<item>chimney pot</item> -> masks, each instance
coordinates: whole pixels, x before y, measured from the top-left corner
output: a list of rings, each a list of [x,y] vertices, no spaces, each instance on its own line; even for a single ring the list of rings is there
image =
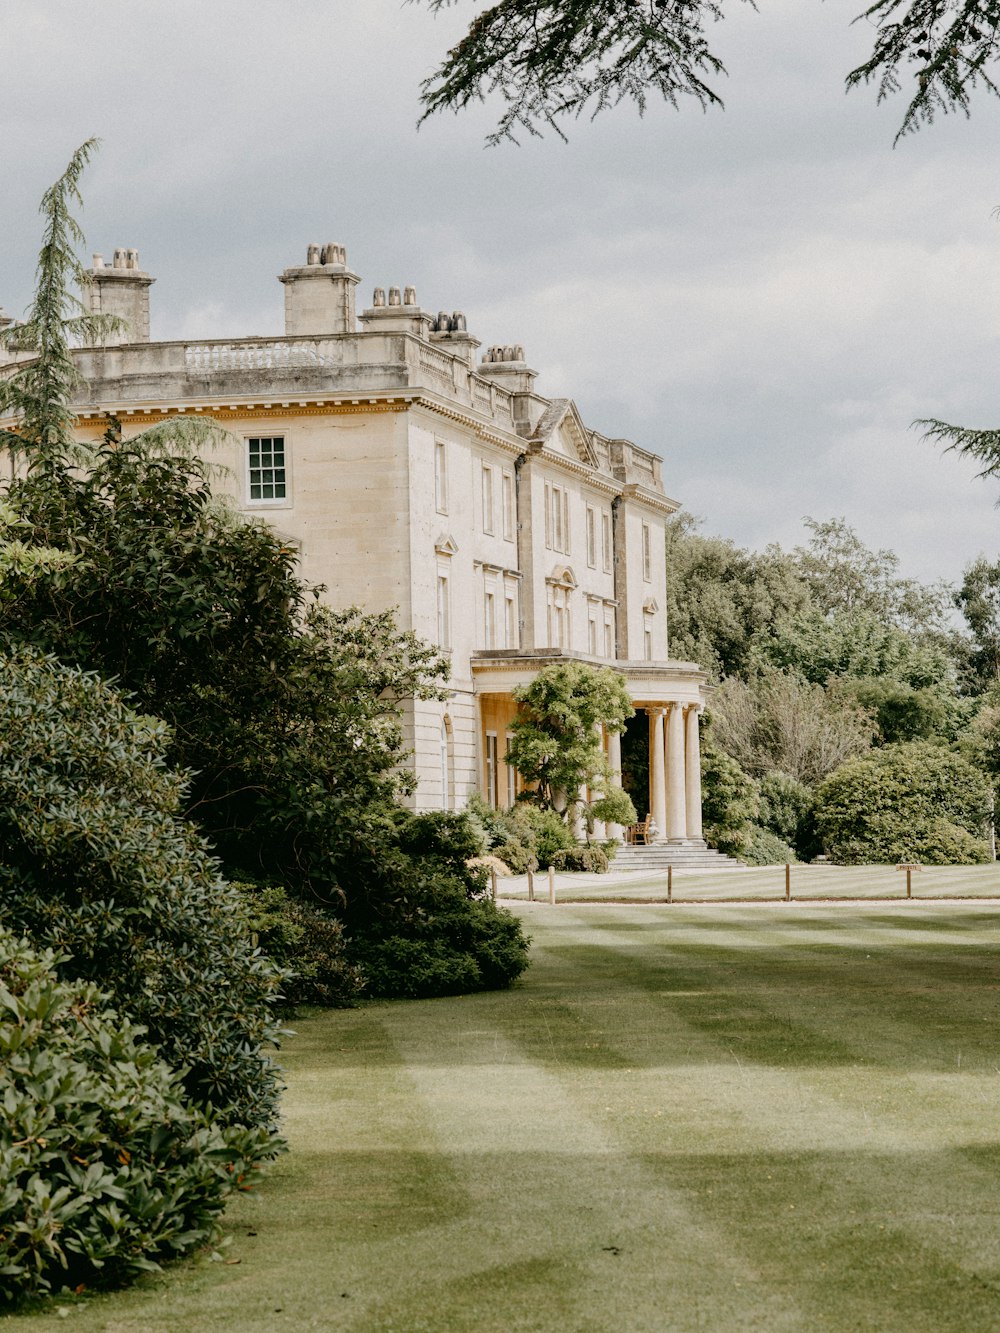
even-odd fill
[[[388,294],[388,302],[389,306],[398,306],[401,304],[400,293],[400,289],[397,287],[390,287]]]
[[[376,308],[381,308],[386,306],[386,296],[385,289],[381,287],[375,287],[373,295],[373,306]]]
[[[307,266],[317,265],[321,262],[320,253],[320,247],[316,244],[310,244],[307,248]]]

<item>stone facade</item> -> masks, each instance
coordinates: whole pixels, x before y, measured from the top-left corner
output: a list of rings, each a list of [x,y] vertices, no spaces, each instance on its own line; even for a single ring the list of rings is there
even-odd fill
[[[305,264],[284,271],[285,333],[282,338],[149,342],[149,275],[141,270],[135,250],[116,251],[113,266],[96,257],[91,273],[91,308],[120,316],[123,340],[76,354],[85,385],[78,403],[80,436],[101,434],[108,412],[120,417],[127,434],[169,414],[205,414],[229,432],[212,459],[226,468],[220,483],[246,512],[271,522],[300,552],[304,578],[326,585],[331,602],[374,610],[396,607],[401,625],[446,648],[452,665],[448,702],[414,702],[406,720],[418,785],[414,800],[417,809],[461,808],[474,790],[504,807],[517,795],[517,777],[505,764],[507,733],[516,708],[509,692],[548,663],[572,658],[621,671],[637,707],[648,714],[648,806],[662,840],[701,843],[701,811],[698,718],[704,700],[704,675],[695,664],[669,660],[663,520],[678,507],[664,492],[659,457],[629,441],[607,437],[587,427],[571,399],[542,397],[520,345],[492,346],[482,356],[461,312],[425,312],[411,287],[376,288],[371,306],[356,314],[357,275],[349,269],[342,245],[309,246]],[[620,769],[621,739],[607,737],[608,758]]]

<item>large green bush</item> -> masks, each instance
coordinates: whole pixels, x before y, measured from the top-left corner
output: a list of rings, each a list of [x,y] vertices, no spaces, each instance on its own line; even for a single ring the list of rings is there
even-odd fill
[[[399,810],[383,824],[377,846],[360,847],[345,896],[350,955],[362,967],[368,993],[374,996],[431,996],[508,987],[526,967],[528,942],[516,917],[490,900],[485,871],[467,864],[480,847],[479,832],[463,814],[430,813],[414,816]],[[352,930],[354,915],[365,924],[363,933]]]
[[[477,793],[469,799],[469,810],[478,826],[484,830],[487,840],[487,850],[501,859],[516,873],[548,868],[560,851],[571,849],[577,845],[571,829],[555,811],[522,801],[507,810],[490,807]]]
[[[172,1067],[183,1069],[187,1094],[222,1122],[272,1127],[277,1115],[278,1074],[262,1049],[277,1036],[272,1005],[281,973],[255,951],[244,924],[239,896],[225,881],[193,826],[177,818],[185,780],[163,763],[166,729],[160,721],[135,714],[114,690],[93,676],[28,651],[0,656],[0,917],[7,927],[62,955],[61,975],[93,980],[111,994],[113,1004],[134,1021],[143,1024]]]
[[[190,1105],[180,1078],[144,1039],[144,1030],[107,1006],[107,997],[90,982],[58,980],[58,957],[0,929],[0,1240],[0,1300],[7,1303],[67,1288],[117,1283],[213,1240],[222,1208],[233,1189],[248,1189],[254,1161],[274,1146],[264,1131],[220,1126]]]
[[[272,884],[235,883],[235,887],[242,896],[252,942],[285,972],[281,995],[287,1006],[306,1004],[342,1008],[355,1004],[364,987],[364,980],[359,969],[350,962],[342,924],[323,908],[291,897],[283,887]]]
[[[976,863],[988,860],[985,830],[991,807],[991,795],[985,779],[968,761],[945,747],[923,742],[888,746],[842,766],[821,785],[817,794],[817,823],[824,845],[833,859],[845,864],[884,863],[911,861],[932,864]]]

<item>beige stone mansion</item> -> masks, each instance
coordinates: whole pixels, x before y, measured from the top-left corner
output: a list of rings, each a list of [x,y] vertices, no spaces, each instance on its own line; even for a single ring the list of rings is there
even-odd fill
[[[677,844],[701,844],[699,727],[706,677],[695,664],[669,660],[663,521],[678,505],[664,493],[660,458],[627,440],[607,437],[587,427],[571,399],[542,397],[520,345],[490,346],[482,357],[461,313],[422,311],[412,287],[375,289],[371,307],[356,315],[356,277],[341,245],[310,246],[304,265],[284,270],[284,337],[202,341],[150,342],[149,291],[153,278],[140,269],[136,250],[118,250],[109,266],[95,255],[90,298],[94,308],[123,317],[129,340],[76,354],[86,385],[78,404],[81,434],[98,434],[108,412],[119,416],[127,433],[169,414],[205,414],[230,432],[215,459],[228,467],[224,482],[246,513],[265,519],[299,547],[304,577],[325,585],[334,604],[397,609],[400,624],[446,649],[451,661],[450,696],[445,703],[415,701],[405,721],[417,776],[416,809],[461,808],[476,790],[495,805],[508,806],[518,791],[518,776],[505,762],[508,732],[516,707],[510,692],[547,664],[572,659],[617,669],[626,681],[638,714],[623,737],[605,737],[612,769],[621,774],[623,746],[640,760],[624,766],[641,817],[649,809],[660,838]]]

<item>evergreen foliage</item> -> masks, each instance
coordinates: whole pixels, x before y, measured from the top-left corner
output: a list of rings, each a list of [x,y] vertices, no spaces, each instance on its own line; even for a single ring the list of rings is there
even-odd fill
[[[232,1191],[251,1189],[250,1174],[263,1145],[260,1131],[221,1126],[190,1104],[179,1073],[163,1061],[147,1041],[144,1029],[109,1007],[109,998],[90,982],[59,979],[68,961],[47,950],[38,951],[0,927],[0,1099],[5,1111],[0,1126],[0,1303],[16,1304],[27,1298],[68,1289],[115,1284],[156,1268],[161,1261],[191,1252],[216,1238],[218,1217]]]
[[[445,109],[456,111],[498,92],[506,106],[488,142],[496,143],[522,129],[537,135],[543,125],[562,135],[561,120],[630,101],[644,112],[649,98],[658,96],[673,107],[691,98],[704,109],[723,104],[711,81],[726,74],[723,62],[708,43],[707,27],[737,8],[734,0],[602,0],[492,0],[473,18],[468,31],[422,86],[424,117]],[[995,0],[873,0],[855,18],[873,31],[871,55],[846,76],[847,88],[875,82],[879,102],[901,91],[908,101],[897,138],[933,121],[935,114],[959,111],[969,115],[973,90],[997,91],[991,71],[1000,53],[1000,4]],[[424,0],[433,12],[449,6],[454,0]]]
[[[822,783],[817,792],[817,823],[826,851],[842,864],[887,863],[912,861],[930,864],[977,863],[990,859],[985,834],[993,800],[986,779],[966,759],[942,746],[920,741],[882,748],[846,764]]]
[[[97,678],[27,650],[0,656],[0,916],[7,928],[61,955],[60,974],[94,981],[108,991],[116,1008],[144,1027],[172,1067],[183,1071],[186,1094],[220,1123],[272,1129],[277,1117],[278,1076],[262,1050],[278,1036],[271,1008],[281,978],[275,967],[254,952],[243,923],[240,902],[192,825],[179,818],[185,779],[164,764],[166,729],[161,721],[137,714]]]
[[[622,676],[608,668],[594,668],[578,662],[566,662],[543,668],[529,685],[515,688],[511,693],[521,706],[511,728],[512,738],[507,757],[531,788],[525,796],[544,808],[555,809],[567,817],[577,806],[580,787],[588,787],[603,795],[612,792],[612,773],[603,753],[599,729],[602,725],[612,732],[621,732],[634,711]]]

